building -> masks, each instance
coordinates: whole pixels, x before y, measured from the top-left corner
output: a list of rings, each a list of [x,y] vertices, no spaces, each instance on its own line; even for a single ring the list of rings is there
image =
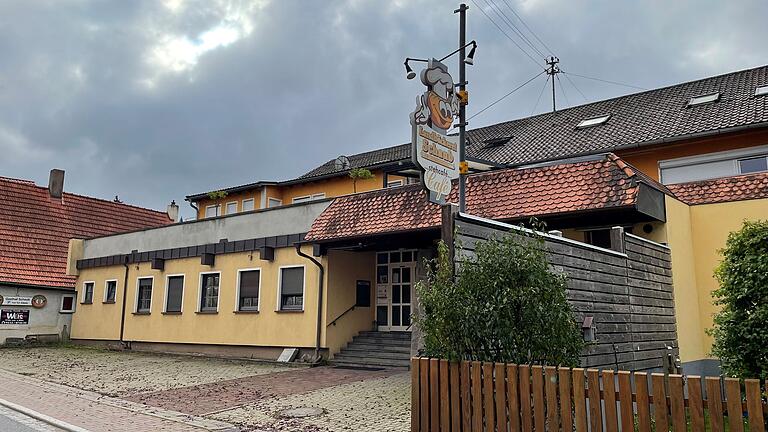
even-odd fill
[[[10,339],[31,339],[49,341],[67,339],[71,330],[71,317],[79,305],[95,302],[113,302],[116,286],[109,283],[92,288],[78,299],[74,291],[76,278],[67,274],[67,256],[70,237],[90,237],[138,228],[166,225],[172,222],[168,214],[116,202],[112,202],[63,192],[64,171],[52,169],[48,187],[37,186],[31,181],[0,177],[0,314],[0,345]]]
[[[143,239],[121,235],[85,241],[79,260],[79,282],[127,275],[129,304],[123,340],[150,344],[186,344],[178,349],[198,349],[214,346],[238,347],[262,357],[281,347],[295,347],[334,356],[360,331],[408,329],[407,317],[414,297],[411,284],[380,283],[379,270],[393,281],[394,269],[408,268],[410,283],[419,277],[417,258],[428,255],[439,232],[439,210],[425,203],[419,186],[406,184],[416,175],[409,144],[334,159],[288,182],[260,182],[187,197],[201,220],[180,227],[203,235],[182,238],[184,244],[146,243]],[[633,235],[671,248],[671,275],[662,270],[658,277],[672,279],[677,320],[655,324],[654,331],[676,333],[682,360],[688,373],[715,373],[718,363],[708,355],[711,342],[704,329],[711,327],[713,308],[710,292],[717,286],[712,274],[728,232],[738,229],[744,220],[768,216],[768,66],[755,68],[597,102],[468,131],[470,165],[476,173],[469,179],[468,211],[498,221],[517,222],[536,215],[569,239],[604,249],[611,247],[611,228],[619,226]],[[179,294],[181,279],[174,279],[176,297],[194,309],[175,321],[158,312],[168,305],[153,306],[137,293],[171,289],[166,270],[151,267],[158,257],[183,276],[183,294]],[[119,316],[96,305],[75,315],[75,336],[84,340],[117,340],[119,329],[103,335],[77,323],[79,319],[119,323]],[[259,269],[259,315],[243,313],[239,291],[252,292],[256,273],[246,276],[247,284],[238,275],[249,268]],[[368,168],[376,177],[354,183],[348,174],[352,168]],[[223,229],[252,217],[252,225],[242,231]],[[261,228],[277,216],[282,221],[279,231]],[[148,303],[151,319],[137,309]],[[89,245],[110,243],[101,253]],[[141,331],[128,338],[128,324]],[[635,307],[653,308],[657,299]],[[217,267],[224,257],[227,268]],[[385,302],[379,310],[379,293]],[[260,263],[253,261],[257,249]],[[244,335],[234,330],[248,328]]]

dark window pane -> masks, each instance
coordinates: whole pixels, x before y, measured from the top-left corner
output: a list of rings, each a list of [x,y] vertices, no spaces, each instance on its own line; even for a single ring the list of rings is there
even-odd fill
[[[173,276],[168,278],[168,289],[166,311],[169,312],[181,312],[182,308],[183,288],[184,276]]]
[[[392,326],[400,326],[401,321],[400,310],[400,306],[392,306]]]
[[[138,289],[138,297],[137,312],[150,312],[152,291],[152,287],[153,279],[140,279]]]
[[[201,311],[216,311],[218,304],[219,285],[220,275],[218,274],[206,274],[202,276]]]
[[[240,273],[240,289],[239,308],[242,310],[254,310],[258,308],[260,271],[255,270],[253,271],[244,271]]]
[[[401,262],[401,259],[400,252],[394,252],[390,253],[390,262],[393,263],[397,263]]]
[[[396,285],[392,287],[392,303],[400,303],[400,285]]]
[[[378,266],[377,269],[377,283],[382,284],[387,284],[388,282],[388,267],[386,266]]]
[[[608,249],[611,249],[610,230],[608,229],[600,229],[602,230],[586,231],[586,242],[592,245]]]
[[[303,295],[304,273],[304,267],[296,267],[294,268],[285,268],[281,269],[281,309],[294,310],[301,310],[303,307]]]
[[[401,282],[400,271],[399,267],[394,269],[392,269],[392,279],[391,283],[395,284]]]
[[[388,324],[388,318],[387,316],[388,310],[387,306],[377,306],[377,325],[383,326],[387,326]]]
[[[106,296],[105,301],[108,302],[114,302],[116,298],[116,295],[117,281],[107,281],[106,284],[107,285],[106,290]]]
[[[759,172],[768,170],[768,158],[764,156],[760,157],[740,160],[739,159],[740,173],[744,174],[748,173]]]
[[[402,281],[403,283],[407,283],[411,282],[411,269],[407,267],[403,268],[402,268],[401,272],[402,276]]]
[[[94,283],[87,283],[85,284],[84,285],[84,297],[83,302],[86,303],[92,303],[93,297],[93,295]]]
[[[411,302],[411,289],[410,285],[403,285],[402,288],[402,303],[410,304]]]
[[[73,310],[74,302],[74,298],[70,296],[64,296],[62,300],[62,311],[71,311]]]
[[[410,262],[413,260],[412,253],[413,252],[408,251],[406,252],[402,252],[402,262]]]
[[[377,256],[377,264],[387,264],[388,262],[388,254],[386,253],[378,253]]]
[[[403,306],[402,309],[402,325],[405,326],[409,326],[411,323],[410,310],[410,306]]]

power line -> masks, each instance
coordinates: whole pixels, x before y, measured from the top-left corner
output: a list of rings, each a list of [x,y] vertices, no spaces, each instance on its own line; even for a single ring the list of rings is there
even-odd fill
[[[492,0],[484,0],[487,5],[502,19],[512,31],[515,34],[532,49],[535,53],[541,57],[546,57],[546,55],[528,39],[522,31],[516,26],[512,20],[499,6],[499,5]]]
[[[498,30],[502,33],[519,49],[538,67],[541,67],[538,61],[535,59],[524,49],[506,32],[487,14],[483,8],[479,6],[475,0],[472,0],[472,2],[483,14],[486,18],[494,24]]]
[[[546,89],[549,82],[550,76],[548,75],[543,87],[542,88],[537,99],[536,103],[531,111],[530,115],[533,115],[540,102],[541,98],[543,94]]]
[[[559,77],[559,75],[555,75],[556,78],[559,86],[567,105],[570,107],[571,105],[563,86],[562,82]]]
[[[523,25],[534,37],[538,41],[542,44],[542,45],[550,54],[554,54],[554,51],[547,46],[543,41],[526,23],[523,19],[514,9],[507,0],[503,0],[507,6]]]
[[[565,74],[566,79],[570,82],[570,83],[582,97],[586,103],[588,100],[586,96],[584,94],[573,81],[568,74]]]
[[[571,75],[576,76],[582,78],[598,81],[615,85],[627,87],[642,90],[647,90],[649,89],[629,84],[613,81],[592,77],[581,75],[575,73],[562,71],[564,73],[567,75]]]

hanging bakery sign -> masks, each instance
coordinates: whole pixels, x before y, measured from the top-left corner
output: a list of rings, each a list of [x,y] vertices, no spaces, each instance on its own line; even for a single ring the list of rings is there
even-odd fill
[[[417,106],[410,116],[412,128],[412,161],[422,170],[423,184],[429,193],[429,201],[438,204],[445,204],[452,187],[451,182],[459,177],[459,165],[458,156],[459,140],[457,135],[451,136],[447,134],[459,112],[459,100],[456,93],[454,82],[445,65],[437,60],[433,59],[428,61],[428,67],[421,72],[421,81],[428,88],[423,94],[417,97]]]

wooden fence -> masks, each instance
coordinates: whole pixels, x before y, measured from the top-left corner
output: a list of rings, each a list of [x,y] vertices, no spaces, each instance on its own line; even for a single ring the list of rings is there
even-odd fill
[[[764,432],[766,407],[762,397],[760,381],[755,379],[740,380],[729,378],[687,376],[621,371],[574,368],[575,369],[480,362],[455,362],[426,358],[413,358],[411,366],[412,380],[412,431],[525,431],[607,431],[699,431]]]

